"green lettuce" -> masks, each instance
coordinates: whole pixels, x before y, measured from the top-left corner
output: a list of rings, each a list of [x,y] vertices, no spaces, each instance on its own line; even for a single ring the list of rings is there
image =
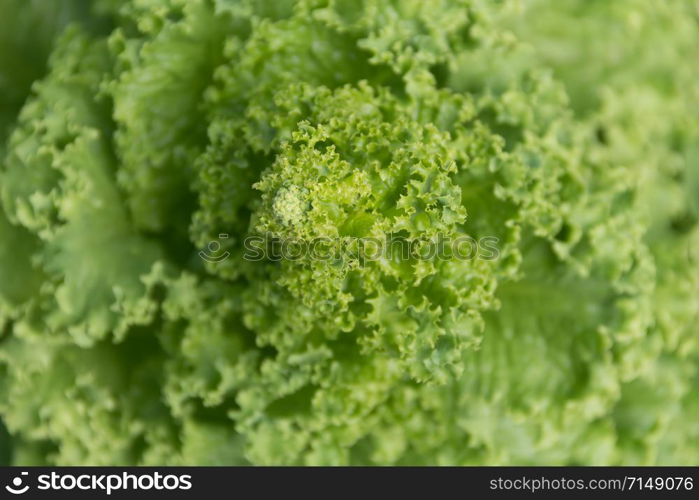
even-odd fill
[[[165,0],[24,2],[0,0],[18,22],[3,21],[0,39],[0,330],[0,459],[12,464],[191,464],[407,465],[412,464],[694,464],[698,461],[699,303],[699,5],[696,0],[529,0],[263,0]],[[369,259],[358,241],[405,241],[426,245],[441,238],[497,241],[492,259],[414,254]],[[296,258],[249,258],[251,239],[267,244],[332,242],[328,259],[305,253]],[[200,258],[214,247],[222,258]]]

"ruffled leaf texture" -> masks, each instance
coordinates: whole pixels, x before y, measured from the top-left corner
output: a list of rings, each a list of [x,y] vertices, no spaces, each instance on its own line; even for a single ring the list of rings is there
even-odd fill
[[[0,167],[0,459],[13,464],[113,465],[126,464],[244,464],[367,465],[376,464],[695,464],[699,460],[698,329],[699,305],[699,4],[694,0],[553,1],[407,0],[149,0],[47,3],[1,0],[20,22],[2,21],[0,127],[7,130]],[[421,258],[365,259],[351,247],[356,238],[424,240],[466,237],[498,239],[497,259]],[[245,238],[260,235],[280,241],[334,241],[346,249],[329,259],[245,260]],[[197,252],[224,232],[225,261],[205,264]]]

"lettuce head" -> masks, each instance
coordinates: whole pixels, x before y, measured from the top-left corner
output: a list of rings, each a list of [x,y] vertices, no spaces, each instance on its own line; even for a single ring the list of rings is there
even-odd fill
[[[0,461],[16,464],[107,465],[251,464],[358,465],[696,464],[699,460],[699,21],[698,0],[430,0],[0,0],[0,445]],[[420,254],[432,242],[462,238],[495,243],[487,257]],[[417,252],[369,258],[357,242],[416,242]],[[327,259],[306,251],[291,258],[271,258],[269,247],[291,241],[306,248],[329,241]]]

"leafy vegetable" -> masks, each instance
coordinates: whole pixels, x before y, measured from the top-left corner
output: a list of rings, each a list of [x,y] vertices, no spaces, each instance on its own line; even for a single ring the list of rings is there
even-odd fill
[[[699,458],[698,336],[699,301],[699,5],[698,1],[482,0],[223,0],[39,1],[0,0],[5,19],[0,35],[0,153],[0,416],[8,435],[0,431],[1,458],[21,464],[695,464]],[[497,258],[405,257],[368,259],[353,247],[358,241],[452,241],[464,238],[498,238]],[[245,258],[250,237],[308,245],[327,240],[345,249],[322,260],[307,252],[294,259]],[[200,259],[199,252],[215,241],[226,259]]]

